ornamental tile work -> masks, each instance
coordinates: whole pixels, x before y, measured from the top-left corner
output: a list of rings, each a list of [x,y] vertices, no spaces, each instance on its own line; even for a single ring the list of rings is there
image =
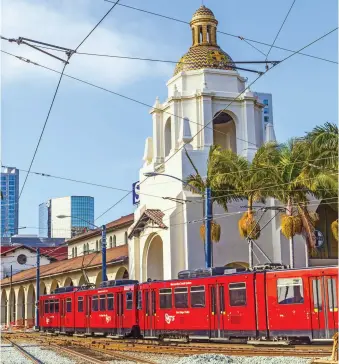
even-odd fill
[[[199,45],[190,47],[189,51],[181,58],[177,64],[175,69],[174,74],[175,75],[183,71],[196,70],[205,68],[216,69],[229,70],[233,70],[235,65],[231,57],[218,46]]]

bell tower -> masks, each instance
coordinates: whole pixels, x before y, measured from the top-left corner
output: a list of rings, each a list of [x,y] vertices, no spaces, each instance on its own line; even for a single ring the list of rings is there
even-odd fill
[[[213,46],[217,46],[216,31],[218,22],[215,18],[213,12],[209,9],[202,5],[194,14],[190,23],[191,28],[192,30],[192,34],[193,42],[192,46],[207,45]]]

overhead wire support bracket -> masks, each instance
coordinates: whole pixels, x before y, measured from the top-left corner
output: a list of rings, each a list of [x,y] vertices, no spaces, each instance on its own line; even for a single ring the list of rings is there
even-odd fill
[[[75,51],[68,48],[62,47],[47,43],[30,39],[28,38],[20,37],[17,39],[13,39],[15,38],[8,39],[9,42],[16,42],[18,45],[23,44],[28,46],[43,53],[52,57],[66,64],[69,64],[69,60],[71,56],[75,53]],[[37,46],[35,46],[27,42],[29,42],[39,44],[51,47],[51,48],[55,48],[55,50],[63,50],[67,56],[67,60],[65,60],[46,51],[45,51]]]

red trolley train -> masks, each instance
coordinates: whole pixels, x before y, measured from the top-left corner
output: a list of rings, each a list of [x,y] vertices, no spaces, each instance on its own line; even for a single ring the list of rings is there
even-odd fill
[[[99,288],[67,287],[56,290],[53,294],[40,297],[40,320],[41,330],[73,334],[85,334],[90,335],[98,333],[116,337],[128,336],[150,338],[182,338],[186,339],[223,340],[241,339],[246,341],[265,340],[296,340],[313,341],[331,338],[338,329],[338,267],[327,267],[296,269],[284,269],[280,266],[267,266],[248,271],[223,270],[221,275],[219,269],[187,271],[179,274],[180,279],[139,283],[131,280],[124,280],[103,282]]]

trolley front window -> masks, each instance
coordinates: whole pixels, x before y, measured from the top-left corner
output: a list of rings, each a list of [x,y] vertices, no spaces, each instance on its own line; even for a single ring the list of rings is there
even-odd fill
[[[100,295],[100,311],[105,311],[106,309],[106,296],[104,295]]]
[[[114,309],[114,295],[112,294],[108,294],[107,297],[107,309],[111,311],[112,310]]]
[[[304,303],[304,298],[303,289],[302,278],[282,278],[277,280],[277,286],[278,304],[300,304]]]
[[[178,288],[175,288],[174,292],[175,300],[175,308],[188,308],[188,288],[186,287],[182,287]]]
[[[83,312],[84,310],[83,301],[83,297],[78,297],[78,312]]]
[[[66,301],[66,312],[72,312],[72,300],[71,298],[67,298]]]
[[[229,286],[229,292],[230,306],[246,306],[246,283],[240,282],[242,283],[230,283]]]
[[[205,307],[205,287],[203,286],[193,286],[195,287],[191,287],[190,291],[191,295],[191,307],[194,308],[200,308]]]
[[[126,295],[126,308],[127,310],[131,310],[133,307],[133,293],[131,292],[127,292]]]
[[[172,308],[172,289],[170,288],[159,289],[160,305],[160,309],[168,309]]]
[[[93,296],[92,303],[92,311],[98,311],[98,296]]]

